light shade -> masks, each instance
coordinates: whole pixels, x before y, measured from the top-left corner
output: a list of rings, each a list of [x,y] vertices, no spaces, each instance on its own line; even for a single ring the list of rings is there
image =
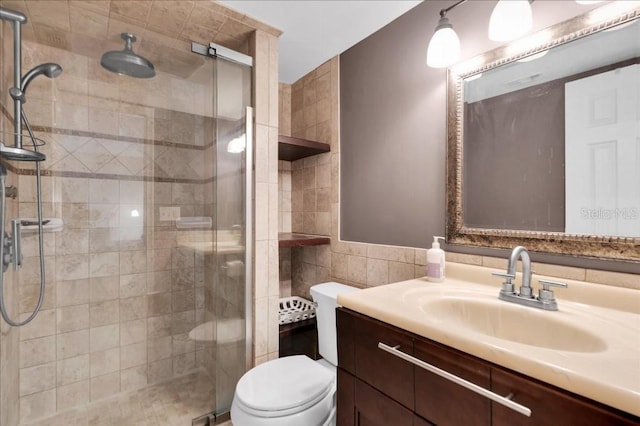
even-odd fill
[[[491,14],[489,26],[489,39],[496,41],[510,41],[523,35],[531,29],[532,25],[532,13],[530,4],[528,0],[499,0]]]
[[[427,53],[427,65],[434,68],[440,68],[447,67],[457,62],[460,57],[460,42],[447,17],[441,17],[439,21],[434,34],[429,43]]]

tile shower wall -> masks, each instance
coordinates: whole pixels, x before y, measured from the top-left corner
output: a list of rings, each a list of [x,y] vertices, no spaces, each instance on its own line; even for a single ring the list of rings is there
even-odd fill
[[[278,250],[279,203],[278,180],[278,118],[279,114],[278,97],[278,38],[259,30],[254,33],[249,44],[254,58],[254,76],[255,88],[254,93],[255,119],[255,172],[254,229],[255,233],[253,307],[254,320],[253,359],[255,365],[278,357],[279,341],[278,333],[279,287]]]
[[[188,80],[161,73],[148,83],[115,76],[92,65],[86,57],[31,43],[24,43],[25,67],[53,60],[64,63],[65,71],[58,79],[35,82],[25,109],[39,137],[49,142],[42,149],[49,157],[44,165],[43,194],[45,217],[61,217],[65,225],[63,231],[45,234],[46,292],[43,307],[35,321],[20,330],[20,419],[24,422],[122,392],[132,390],[207,366],[207,348],[191,340],[187,333],[205,318],[204,253],[195,251],[190,242],[213,239],[210,232],[176,231],[172,209],[182,216],[211,215],[213,194],[204,189],[215,173],[210,165],[214,160],[212,119],[201,115],[211,88]],[[24,245],[25,267],[20,273],[20,311],[24,316],[35,305],[39,284],[39,275],[36,237],[25,232]],[[19,217],[36,217],[35,179],[26,168],[19,177]],[[174,93],[165,90],[163,98],[153,87],[178,87],[195,97],[191,109],[172,111]],[[155,94],[154,100],[140,96],[147,91]]]
[[[331,280],[359,287],[369,287],[421,277],[426,274],[426,250],[422,249],[339,241],[339,162],[340,158],[339,121],[339,57],[335,57],[290,86],[281,83],[280,112],[287,113],[289,102],[286,98],[291,87],[290,111],[291,115],[290,123],[292,135],[331,144],[331,152],[295,161],[291,165],[291,217],[292,231],[330,235],[331,246],[299,247],[280,251],[281,296],[293,295],[310,298],[309,288],[316,283]],[[640,289],[640,282],[637,275],[536,263],[534,267],[537,273],[563,278],[588,281],[610,285]],[[502,269],[506,268],[507,259],[447,252],[447,261],[487,266]],[[325,185],[328,186],[329,219],[330,230],[325,229]],[[282,165],[279,170],[282,177],[288,176],[288,165]],[[281,223],[287,223],[288,210],[281,210]],[[281,200],[285,198],[288,186],[280,185]],[[285,129],[289,122],[281,116],[281,126]],[[324,168],[329,164],[329,172]]]

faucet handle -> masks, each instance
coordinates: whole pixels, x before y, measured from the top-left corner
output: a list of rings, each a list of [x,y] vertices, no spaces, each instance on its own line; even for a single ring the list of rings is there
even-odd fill
[[[510,283],[512,279],[515,279],[515,274],[506,273],[502,272],[493,272],[492,275],[506,278],[506,282]]]
[[[514,274],[507,273],[501,272],[493,272],[492,275],[494,276],[503,277],[506,279],[505,280],[502,284],[501,294],[513,294],[514,292],[514,286],[510,280],[515,279],[516,275]]]
[[[549,304],[556,305],[554,294],[550,288],[551,286],[555,287],[566,288],[569,286],[565,283],[556,281],[539,279],[539,283],[542,285],[542,289],[539,292],[539,300],[544,304]]]

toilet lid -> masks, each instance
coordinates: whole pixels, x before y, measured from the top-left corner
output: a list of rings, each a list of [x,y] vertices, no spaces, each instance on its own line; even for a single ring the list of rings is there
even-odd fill
[[[248,371],[239,381],[236,387],[236,397],[243,406],[251,411],[265,412],[261,415],[268,417],[270,412],[277,412],[281,416],[285,410],[287,415],[301,411],[315,404],[327,395],[333,387],[335,376],[326,368],[307,357],[302,355],[281,358],[264,363]]]

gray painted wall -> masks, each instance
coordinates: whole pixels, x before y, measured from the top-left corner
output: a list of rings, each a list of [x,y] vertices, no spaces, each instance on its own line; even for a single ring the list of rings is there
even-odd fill
[[[443,235],[445,230],[446,74],[445,70],[426,67],[426,49],[439,17],[439,10],[453,5],[452,1],[426,1],[350,49],[341,55],[341,115],[340,119],[341,133],[341,224],[340,234],[342,240],[416,247],[430,247],[431,235]],[[477,0],[462,4],[447,14],[461,41],[463,60],[500,46],[487,38],[488,21],[495,2]],[[558,1],[537,1],[532,4],[535,31],[584,13],[600,5],[580,5],[572,0]],[[579,258],[550,255],[536,255],[534,259],[545,262],[585,266],[586,260]],[[455,246],[445,247],[452,251],[504,256],[504,251]],[[589,260],[589,266],[594,268],[630,270],[627,263]]]

